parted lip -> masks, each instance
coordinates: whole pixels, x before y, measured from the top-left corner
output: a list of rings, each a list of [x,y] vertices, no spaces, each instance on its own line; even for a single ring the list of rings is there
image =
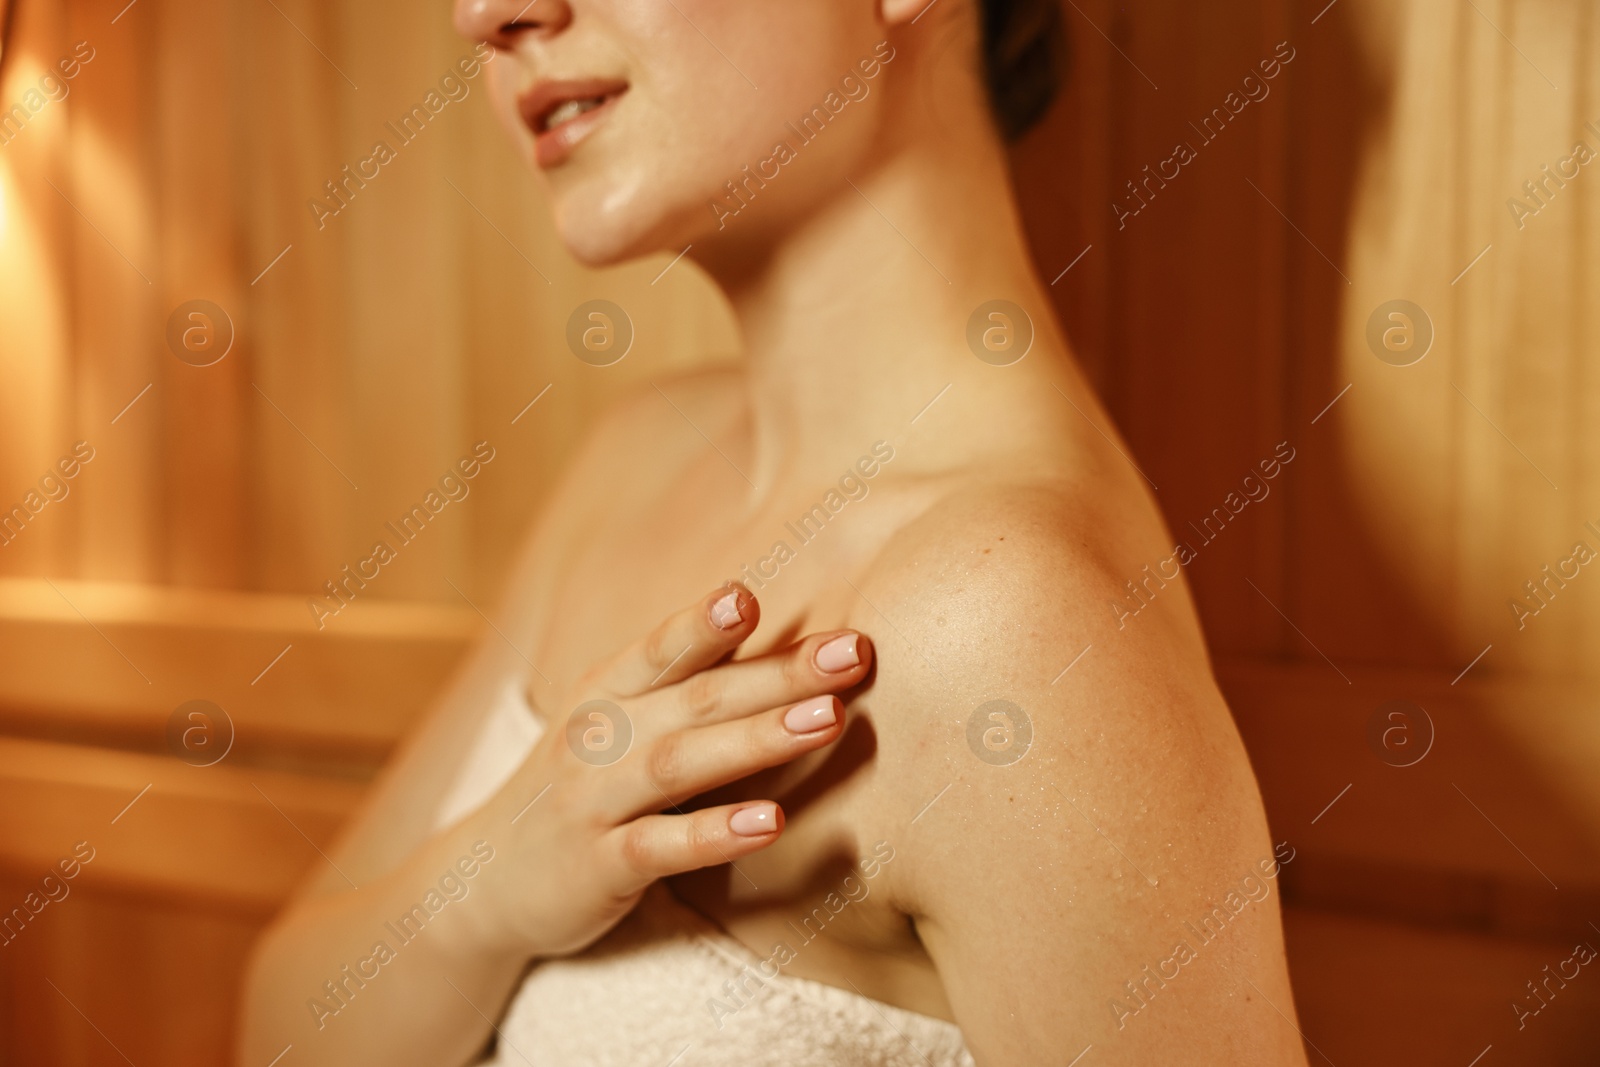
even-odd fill
[[[604,97],[616,97],[628,89],[628,82],[611,78],[589,78],[585,79],[550,79],[540,81],[518,98],[518,107],[523,120],[536,136],[545,132],[544,123],[551,112],[567,101]]]

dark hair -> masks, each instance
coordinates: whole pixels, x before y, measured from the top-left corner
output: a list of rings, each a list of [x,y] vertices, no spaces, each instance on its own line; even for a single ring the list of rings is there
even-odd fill
[[[1059,0],[980,0],[984,73],[995,121],[1006,140],[1015,140],[1035,124],[1048,110],[1066,76],[1068,49],[1065,27]]]

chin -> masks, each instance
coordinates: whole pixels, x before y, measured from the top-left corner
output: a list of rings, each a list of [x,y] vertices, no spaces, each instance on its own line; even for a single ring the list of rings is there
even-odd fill
[[[660,193],[631,195],[625,190],[614,189],[560,197],[553,203],[553,222],[558,238],[576,261],[588,268],[610,267],[656,253],[669,251],[675,255],[695,239],[689,228],[683,210],[672,211],[665,204],[648,202],[645,196],[658,197]]]
[[[741,256],[810,215],[817,203],[839,189],[848,189],[844,176],[851,165],[859,169],[870,156],[871,138],[860,132],[854,138],[839,138],[825,150],[818,150],[762,189],[736,217],[718,215],[718,206],[730,203],[727,178],[740,176],[740,159],[762,157],[758,148],[728,150],[727,145],[762,144],[760,137],[735,138],[689,151],[635,151],[630,159],[599,151],[542,175],[554,231],[571,256],[584,267],[604,268],[660,253],[677,256],[692,245],[697,258],[718,249],[721,255]]]
[[[554,221],[558,237],[571,256],[581,265],[590,268],[603,268],[617,265],[647,255],[656,249],[648,247],[634,228],[612,224],[597,226],[589,223],[589,213],[579,210],[556,211]]]
[[[678,254],[691,244],[725,240],[728,201],[736,180],[759,192],[761,225],[743,218],[735,241],[750,241],[758,230],[777,227],[871,156],[884,107],[878,73],[892,56],[864,5],[796,5],[784,25],[774,27],[764,5],[753,7],[730,0],[694,0],[686,4],[701,21],[722,21],[719,31],[769,88],[760,93],[728,62],[719,62],[686,14],[667,5],[642,22],[632,8],[597,5],[569,29],[533,36],[497,66],[492,88],[496,109],[515,134],[545,189],[556,234],[574,259],[586,267],[605,267],[657,253]],[[771,165],[776,143],[797,138],[790,125],[799,116],[820,114],[830,133],[778,178],[744,177]],[[850,116],[835,132],[830,119],[849,102]]]

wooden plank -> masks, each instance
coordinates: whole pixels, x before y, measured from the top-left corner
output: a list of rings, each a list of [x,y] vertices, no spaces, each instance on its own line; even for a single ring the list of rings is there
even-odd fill
[[[182,702],[204,698],[220,705],[235,722],[240,757],[289,748],[353,758],[371,768],[440,690],[483,621],[471,608],[357,599],[319,630],[304,598],[102,583],[0,579],[0,728],[32,733],[48,727],[106,731],[99,741],[138,734],[140,745],[161,751],[168,718]]]
[[[37,881],[84,840],[94,849],[94,857],[80,872],[81,885],[100,892],[197,905],[215,911],[263,918],[277,908],[310,865],[330,862],[323,856],[364,790],[359,784],[228,764],[196,769],[174,759],[39,741],[0,738],[0,866],[19,878]]]
[[[12,36],[0,88],[0,108],[29,102],[41,105],[20,130],[8,109],[0,152],[0,278],[0,323],[4,323],[5,387],[0,393],[0,508],[7,514],[25,500],[72,442],[69,420],[71,306],[59,280],[70,269],[74,248],[62,237],[73,215],[71,207],[48,183],[61,187],[71,94],[58,102],[36,95],[42,77],[73,50],[69,13],[59,5],[12,5]],[[62,563],[68,538],[60,505],[52,501],[17,533],[13,523],[0,550],[0,574],[17,574]]]
[[[233,63],[219,43],[227,38],[228,6],[204,0],[164,0],[142,15],[155,23],[158,52],[150,71],[162,147],[153,160],[158,180],[149,206],[159,219],[161,274],[158,286],[164,340],[168,320],[181,306],[203,299],[221,308],[225,318],[209,315],[198,321],[180,315],[187,331],[211,321],[213,339],[226,331],[232,345],[216,364],[196,368],[179,358],[164,343],[156,358],[157,389],[162,393],[161,575],[166,583],[233,588],[247,586],[250,564],[248,464],[253,408],[259,402],[249,384],[250,342],[235,224],[235,154],[218,149],[231,121],[232,96],[227,90]],[[212,352],[189,356],[205,362]]]
[[[66,899],[47,906],[34,924],[0,953],[0,1062],[83,1067],[126,1067],[127,1063],[206,1067],[232,1062],[232,1043],[245,958],[263,920],[205,910],[187,902],[164,902],[107,895],[86,885],[74,888]],[[38,885],[7,874],[0,878],[0,898],[9,906]]]
[[[162,579],[163,422],[173,398],[161,396],[158,384],[122,417],[118,414],[156,379],[164,347],[164,317],[159,298],[161,236],[150,204],[159,139],[154,128],[149,57],[155,50],[155,23],[136,8],[113,25],[122,3],[109,0],[70,5],[73,39],[87,41],[96,51],[69,98],[72,121],[61,191],[75,206],[62,239],[72,242],[72,271],[59,279],[73,311],[72,348],[67,365],[75,383],[71,429],[97,451],[92,465],[83,471],[68,502],[80,537],[79,555],[68,574],[123,581],[154,581]]]
[[[1285,912],[1285,930],[1300,1028],[1315,1048],[1306,1050],[1310,1064],[1360,1064],[1364,1067],[1540,1067],[1590,1067],[1600,1043],[1600,985],[1588,964],[1564,988],[1553,981],[1549,1005],[1519,1028],[1513,1002],[1537,1006],[1525,983],[1542,980],[1571,955],[1576,940],[1600,948],[1600,936],[1585,926],[1548,939],[1529,940],[1432,931],[1290,908]]]
[[[1593,794],[1591,769],[1600,757],[1600,731],[1586,686],[1486,677],[1472,687],[1451,686],[1448,678],[1416,671],[1361,672],[1348,687],[1325,665],[1305,667],[1227,659],[1218,672],[1258,775],[1275,836],[1295,844],[1301,856],[1286,875],[1284,891],[1303,903],[1366,914],[1515,934],[1553,934],[1600,912],[1600,803]],[[1435,728],[1432,746],[1418,763],[1401,767],[1385,762],[1368,740],[1369,722],[1382,704],[1399,698],[1425,709]]]

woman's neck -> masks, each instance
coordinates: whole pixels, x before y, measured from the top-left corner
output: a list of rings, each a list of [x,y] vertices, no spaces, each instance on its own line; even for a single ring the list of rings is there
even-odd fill
[[[1032,309],[1040,348],[1060,347],[1027,252],[1001,152],[961,151],[945,142],[935,151],[903,151],[886,157],[757,254],[710,255],[700,260],[730,298],[744,338],[750,424],[741,465],[755,486],[753,504],[781,481],[833,471],[882,440],[896,441],[946,386],[970,391],[996,388],[994,369],[978,361],[965,343],[968,319],[981,303],[1004,298]],[[922,455],[936,465],[943,450],[936,444]]]

